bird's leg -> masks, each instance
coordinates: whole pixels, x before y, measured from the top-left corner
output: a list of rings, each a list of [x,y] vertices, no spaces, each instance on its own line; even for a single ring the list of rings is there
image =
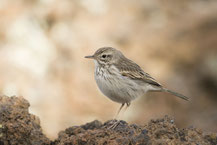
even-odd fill
[[[125,113],[127,109],[131,104],[129,101],[127,104],[126,102],[126,108],[123,110],[121,115],[124,116],[124,112]]]
[[[119,114],[123,107],[124,107],[125,103],[122,103],[116,115],[115,116],[114,120],[116,120],[117,119]]]
[[[123,113],[128,109],[131,104],[130,102],[126,103],[127,106],[126,107]]]
[[[120,122],[120,120],[117,120],[117,122],[113,122],[115,123],[111,125],[108,129],[115,129],[118,125]],[[125,103],[123,103],[120,108],[116,116],[117,117],[123,107],[124,107]],[[126,106],[127,104],[126,108],[123,113],[124,115],[124,113],[129,106],[130,106],[130,102],[126,103]],[[116,119],[116,118],[115,117],[115,119]]]
[[[124,107],[125,103],[122,103],[120,107],[113,120],[112,121],[112,125],[109,127],[107,128],[111,129],[115,127],[114,126],[116,127],[119,121],[118,120],[118,116],[123,107]]]

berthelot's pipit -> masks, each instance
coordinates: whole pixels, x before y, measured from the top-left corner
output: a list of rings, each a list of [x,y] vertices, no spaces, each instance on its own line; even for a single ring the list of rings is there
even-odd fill
[[[89,56],[85,56],[85,58],[89,58],[94,60],[95,66],[95,79],[98,86],[102,93],[113,101],[120,103],[122,104],[118,112],[119,113],[122,108],[125,104],[129,107],[132,100],[136,99],[138,97],[142,96],[146,93],[152,91],[156,92],[158,91],[163,92],[167,92],[180,98],[188,101],[188,97],[165,88],[163,86],[147,73],[142,70],[140,66],[135,63],[127,58],[118,50],[114,48],[110,47],[102,47],[96,51],[93,55]]]

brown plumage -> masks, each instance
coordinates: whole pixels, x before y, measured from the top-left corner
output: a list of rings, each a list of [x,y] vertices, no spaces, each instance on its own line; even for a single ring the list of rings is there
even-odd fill
[[[91,56],[86,56],[86,58],[90,58],[94,59],[95,65],[95,79],[99,88],[103,94],[109,98],[114,101],[122,104],[121,108],[120,109],[124,106],[124,104],[130,105],[131,101],[140,96],[143,96],[146,92],[151,91],[157,91],[166,92],[188,101],[188,97],[165,88],[152,77],[147,73],[142,70],[141,67],[131,60],[130,60],[123,55],[120,51],[114,48],[110,47],[104,47],[99,49]]]

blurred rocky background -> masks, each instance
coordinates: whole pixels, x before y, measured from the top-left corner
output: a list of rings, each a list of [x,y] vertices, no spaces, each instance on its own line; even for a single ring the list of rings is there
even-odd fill
[[[97,119],[103,122],[113,118],[120,105],[111,101],[100,93],[94,80],[94,63],[83,58],[87,55],[93,54],[100,47],[111,46],[121,50],[128,58],[132,59],[166,87],[190,97],[192,101],[186,102],[170,95],[163,93],[151,93],[134,101],[121,118],[132,123],[143,123],[166,114],[174,116],[179,127],[185,127],[193,125],[207,131],[217,131],[217,8],[217,0],[157,0],[145,1],[123,0],[118,1],[112,0],[0,0],[0,93],[11,96],[16,95],[23,96],[31,103],[30,112],[40,117],[42,127],[45,133],[51,138],[56,138],[58,132],[70,126],[83,124]]]

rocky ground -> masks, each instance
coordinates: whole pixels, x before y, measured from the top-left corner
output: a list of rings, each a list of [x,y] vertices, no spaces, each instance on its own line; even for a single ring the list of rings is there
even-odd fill
[[[119,144],[123,145],[128,144],[137,144],[141,145],[145,144],[156,145],[156,144],[163,145],[175,145],[179,144],[183,145],[217,145],[217,137],[216,133],[205,133],[201,130],[193,127],[183,129],[177,128],[173,118],[166,116],[162,119],[152,120],[147,124],[143,126],[135,124],[129,124],[125,121],[121,121],[115,129],[108,129],[114,121],[109,121],[102,123],[96,120],[87,124],[79,126],[74,126],[70,127],[59,133],[58,138],[53,141],[49,139],[44,135],[40,126],[40,119],[33,115],[28,112],[29,105],[28,101],[21,97],[14,97],[0,96],[0,145],[57,145],[84,144],[93,145],[106,144],[115,145]]]

